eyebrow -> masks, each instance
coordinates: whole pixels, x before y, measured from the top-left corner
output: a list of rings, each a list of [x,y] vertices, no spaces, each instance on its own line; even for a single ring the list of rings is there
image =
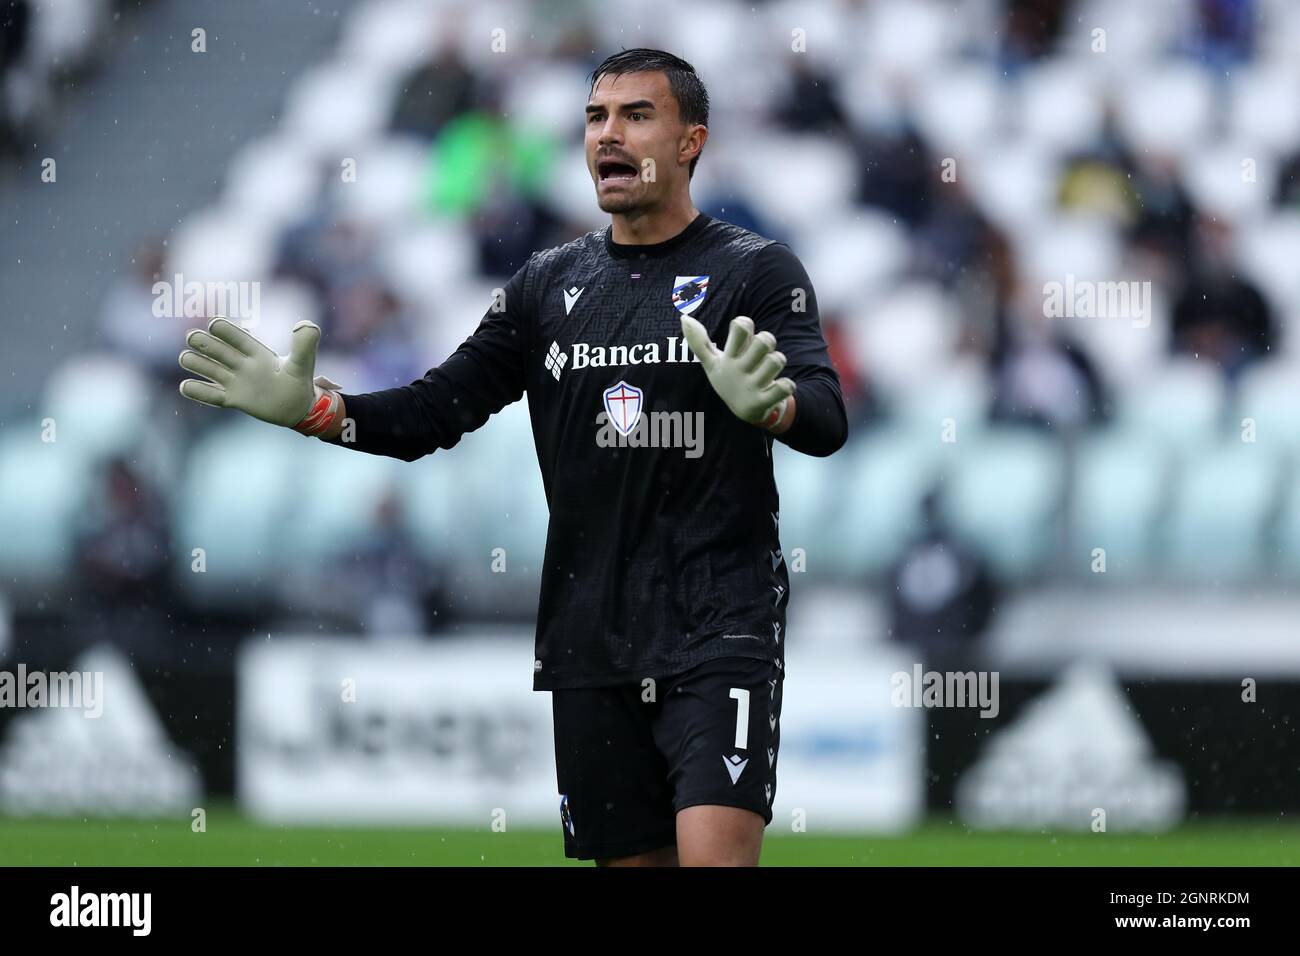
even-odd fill
[[[620,107],[620,111],[655,109],[655,105],[652,101],[643,99],[624,104]],[[586,113],[588,114],[599,111],[603,111],[606,107],[596,104],[588,104],[586,107]]]

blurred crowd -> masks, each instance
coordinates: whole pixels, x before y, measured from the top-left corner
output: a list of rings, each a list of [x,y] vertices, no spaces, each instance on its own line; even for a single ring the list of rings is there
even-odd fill
[[[1023,262],[1024,241],[1008,218],[992,214],[965,176],[940,176],[949,149],[928,134],[904,74],[888,97],[904,106],[863,118],[852,71],[827,58],[790,52],[764,67],[771,80],[752,100],[757,115],[718,104],[718,137],[743,138],[751,132],[809,140],[852,157],[849,214],[882,216],[905,231],[908,248],[897,281],[927,284],[954,305],[951,359],[977,362],[988,384],[986,419],[1067,437],[1108,426],[1116,417],[1115,384],[1089,344],[1044,315],[1042,290]],[[530,122],[510,109],[520,95],[510,74],[465,57],[451,29],[404,70],[385,109],[382,137],[420,155],[416,216],[457,229],[483,287],[500,283],[532,253],[603,225],[593,203],[585,218],[554,187],[577,157],[579,126]],[[1287,306],[1238,267],[1238,225],[1198,205],[1182,174],[1179,156],[1135,146],[1119,121],[1118,103],[1106,99],[1098,134],[1060,156],[1049,200],[1056,212],[1100,224],[1119,238],[1119,256],[1134,276],[1153,282],[1169,304],[1164,353],[1206,363],[1230,393],[1248,370],[1276,354],[1284,339]],[[335,163],[320,162],[312,201],[275,231],[269,279],[305,291],[329,349],[348,357],[351,392],[404,384],[439,362],[483,311],[449,289],[440,313],[393,273],[383,231],[329,187]],[[921,523],[884,572],[895,637],[944,650],[986,631],[1000,587],[982,551],[945,521],[942,482],[924,487]],[[413,541],[398,495],[390,491],[376,500],[370,531],[320,568],[321,578],[349,583],[331,595],[330,609],[377,633],[438,630],[454,617],[457,605],[443,568]],[[76,542],[97,615],[128,613],[143,606],[166,606],[168,535],[166,489],[122,456],[104,466],[99,498]],[[183,328],[200,326],[206,316],[164,326],[149,320],[157,282],[172,278],[164,236],[137,251],[102,304],[100,323],[104,346],[146,372],[159,396],[174,396]],[[956,52],[1008,85],[1058,56],[1090,4],[1061,0],[977,0],[971,6],[994,11],[982,47]],[[1187,27],[1156,53],[1218,78],[1256,57],[1266,10],[1253,0],[1189,0]],[[880,382],[860,329],[873,304],[826,297],[821,318],[850,413],[850,435],[888,420],[894,410],[889,384]],[[0,61],[5,89],[3,135],[11,137],[49,90],[49,73],[32,52],[40,6],[35,0],[0,0]],[[742,180],[719,175],[696,198],[703,211],[794,245],[800,235]],[[549,34],[546,65],[566,73],[574,89],[607,53],[584,21],[591,8],[580,5]],[[1266,171],[1267,204],[1277,212],[1300,211],[1300,142]],[[223,424],[223,416],[189,408],[177,439],[192,444]],[[856,16],[870,14],[871,3],[831,5]],[[823,280],[816,258],[804,258],[816,285]],[[746,18],[751,5],[735,4],[729,16]],[[429,326],[456,328],[437,339]],[[582,102],[564,107],[578,118]]]

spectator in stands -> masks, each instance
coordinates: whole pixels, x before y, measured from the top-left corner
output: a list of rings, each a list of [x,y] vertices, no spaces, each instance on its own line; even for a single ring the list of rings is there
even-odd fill
[[[866,374],[855,356],[847,323],[840,312],[829,312],[822,315],[822,328],[831,360],[839,376],[851,434],[855,427],[869,424],[882,412],[881,406]]]
[[[372,526],[364,539],[344,556],[345,573],[332,577],[340,586],[341,607],[357,611],[363,631],[375,637],[409,636],[445,631],[451,621],[451,606],[445,568],[425,558],[416,545],[404,521],[400,497],[390,489],[380,499],[375,508]]]
[[[1151,255],[1157,263],[1158,277],[1167,287],[1179,284],[1192,254],[1192,229],[1195,213],[1191,200],[1181,183],[1176,160],[1172,157],[1148,153],[1140,158],[1133,178],[1138,202],[1136,216],[1126,235],[1129,245]]]
[[[920,274],[952,289],[973,272],[989,272],[991,256],[996,245],[1004,240],[996,228],[972,202],[963,181],[959,179],[949,183],[941,182],[935,187],[932,201],[915,235],[916,267]]]
[[[1194,253],[1189,265],[1187,281],[1175,303],[1172,320],[1171,351],[1214,362],[1221,368],[1229,384],[1234,384],[1243,369],[1267,355],[1273,347],[1277,332],[1272,309],[1256,286],[1238,272],[1232,252],[1233,232],[1223,220],[1202,215],[1196,222]]]
[[[25,112],[21,107],[20,87],[22,82],[21,74],[27,52],[31,46],[32,28],[32,8],[28,0],[0,0],[0,152],[8,152],[18,148]]]
[[[850,127],[848,119],[840,103],[836,77],[815,67],[808,56],[795,54],[787,58],[789,86],[774,106],[773,117],[777,124],[789,132],[837,136],[847,133]]]
[[[1256,3],[1252,0],[1197,0],[1196,32],[1193,41],[1193,51],[1214,73],[1219,75],[1250,60],[1253,51],[1255,35]]]
[[[896,215],[912,228],[919,226],[929,215],[932,193],[936,187],[935,162],[909,117],[904,116],[894,128],[877,128],[854,138],[854,146],[861,168],[857,201],[882,208]]]
[[[453,30],[440,42],[431,58],[420,64],[404,78],[394,106],[390,127],[395,132],[409,134],[431,142],[451,119],[473,108],[478,80],[461,58],[456,47],[457,35]]]
[[[1003,71],[1013,74],[1026,64],[1040,59],[1052,52],[1059,39],[1066,6],[1066,0],[1006,0],[1005,29],[1001,57]]]
[[[94,497],[75,536],[74,553],[75,579],[80,600],[75,617],[76,641],[87,646],[102,640],[115,643],[129,651],[163,649],[169,629],[167,615],[175,600],[170,581],[172,561],[168,506],[157,490],[126,458],[111,458],[103,472],[103,484]]]
[[[176,378],[175,356],[184,346],[184,336],[191,324],[184,315],[173,315],[168,307],[163,315],[156,314],[155,303],[161,300],[153,289],[158,281],[174,282],[174,278],[165,275],[165,253],[162,241],[154,239],[141,244],[133,259],[131,269],[123,273],[109,289],[102,304],[99,321],[101,335],[110,349],[136,363],[156,381],[174,389]],[[170,305],[172,297],[167,296],[162,300]]]
[[[377,276],[366,276],[334,290],[331,300],[332,312],[329,322],[333,342],[356,362],[361,375],[353,384],[357,389],[374,390],[404,385],[424,374],[428,366],[413,349],[413,320],[396,292]]]
[[[929,491],[922,501],[923,525],[921,533],[888,570],[886,576],[891,639],[908,645],[917,651],[927,665],[939,665],[946,661],[958,666],[986,634],[1000,593],[985,558],[959,540],[940,515],[940,494],[937,486]]]

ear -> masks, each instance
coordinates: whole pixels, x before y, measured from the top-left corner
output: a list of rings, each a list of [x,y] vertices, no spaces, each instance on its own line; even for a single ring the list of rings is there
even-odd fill
[[[681,146],[679,150],[679,156],[683,165],[689,165],[690,161],[699,155],[708,137],[708,128],[701,124],[693,124],[688,126],[682,140]]]

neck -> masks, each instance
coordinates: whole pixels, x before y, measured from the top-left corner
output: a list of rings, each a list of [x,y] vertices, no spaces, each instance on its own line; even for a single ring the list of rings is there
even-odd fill
[[[684,230],[699,214],[688,194],[684,194],[680,200],[665,207],[612,214],[612,240],[618,244],[638,245],[655,244],[669,240]]]

